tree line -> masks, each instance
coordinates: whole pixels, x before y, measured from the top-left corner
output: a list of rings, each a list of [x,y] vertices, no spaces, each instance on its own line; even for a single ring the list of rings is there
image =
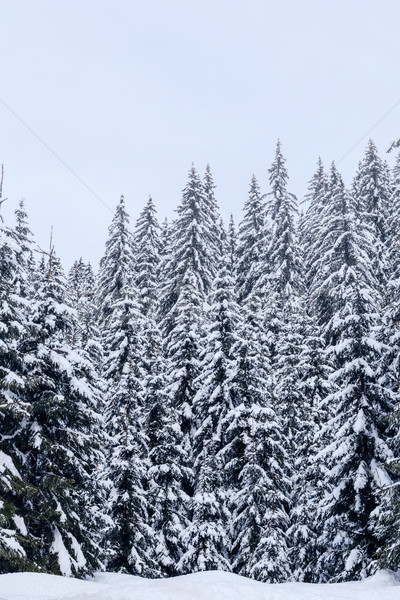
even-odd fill
[[[400,371],[400,157],[391,170],[370,140],[349,189],[334,163],[327,172],[320,159],[309,184],[304,211],[300,215],[296,197],[288,190],[288,173],[279,141],[268,175],[269,188],[264,194],[253,175],[240,224],[224,224],[220,218],[211,169],[207,167],[203,178],[192,165],[174,220],[160,224],[151,197],[132,228],[123,196],[117,205],[98,271],[79,258],[66,276],[52,244],[48,252],[37,252],[23,202],[18,203],[14,225],[0,224],[0,572],[31,570],[81,577],[102,568],[149,577],[164,577],[211,569],[227,570],[265,582],[287,581],[328,582],[362,578],[380,568],[400,567],[400,414],[399,393]]]

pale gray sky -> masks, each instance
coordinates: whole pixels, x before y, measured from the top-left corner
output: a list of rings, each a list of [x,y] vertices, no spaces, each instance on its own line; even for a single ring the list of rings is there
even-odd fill
[[[257,176],[263,191],[267,191],[267,170],[273,157],[277,137],[281,139],[289,170],[291,190],[301,198],[320,154],[327,165],[350,149],[400,98],[400,48],[399,41],[400,3],[396,0],[318,0],[13,0],[0,2],[0,100],[9,105],[113,210],[123,192],[133,223],[150,193],[154,198],[161,218],[174,214],[192,161],[201,172],[209,161],[218,187],[216,192],[224,217],[232,211],[238,221],[253,171]],[[0,103],[0,162],[5,163],[6,218],[23,195],[38,243],[48,244],[50,225],[54,225],[55,246],[66,267],[81,255],[96,266],[102,252],[112,214]],[[400,104],[370,134],[383,154],[392,139],[400,136]],[[366,139],[339,164],[347,182],[351,179],[366,146]]]

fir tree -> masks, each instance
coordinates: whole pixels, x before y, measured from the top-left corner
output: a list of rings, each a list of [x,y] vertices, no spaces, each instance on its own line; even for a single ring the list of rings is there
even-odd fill
[[[295,581],[317,582],[315,565],[319,555],[318,541],[320,534],[319,525],[316,521],[317,509],[325,491],[326,466],[319,454],[320,449],[326,444],[326,424],[330,414],[329,407],[324,404],[330,392],[329,381],[331,369],[324,355],[324,341],[312,315],[304,311],[301,315],[301,330],[303,342],[299,357],[299,377],[298,381],[301,410],[295,437],[293,441],[294,453],[294,464],[292,482],[292,497],[290,519],[291,524],[288,533],[290,550],[291,576]],[[307,304],[310,310],[311,304],[310,300]]]
[[[209,250],[209,256],[211,261],[210,266],[210,273],[213,280],[216,277],[221,253],[221,230],[223,230],[223,226],[221,227],[218,204],[214,193],[215,185],[210,166],[211,165],[207,164],[203,181],[205,200],[205,214],[208,221],[207,234]]]
[[[174,320],[170,315],[179,298],[181,288],[189,270],[195,280],[195,286],[201,299],[205,300],[210,291],[213,278],[213,266],[215,258],[215,247],[211,242],[213,238],[211,227],[214,227],[213,220],[209,213],[210,200],[207,196],[204,187],[196,170],[193,165],[189,173],[188,182],[183,191],[182,200],[177,210],[178,216],[172,225],[169,244],[163,267],[162,279],[163,287],[162,294],[163,298],[160,309],[161,314],[164,318],[163,325],[164,333],[168,335],[174,326]]]
[[[105,253],[100,262],[100,266],[97,284],[97,300],[99,308],[99,317],[100,325],[106,326],[111,315],[111,307],[114,301],[121,297],[121,290],[129,286],[133,282],[134,264],[134,245],[133,236],[129,227],[129,217],[126,211],[124,198],[122,195],[117,206],[115,214],[109,229],[109,234],[106,244]]]
[[[193,466],[191,457],[193,426],[192,420],[193,400],[197,390],[196,380],[199,373],[199,354],[201,341],[204,335],[205,305],[212,283],[214,254],[215,249],[211,243],[213,238],[211,226],[214,222],[210,214],[210,196],[207,197],[202,183],[194,167],[189,171],[189,180],[183,192],[182,201],[177,211],[179,216],[174,223],[170,243],[170,247],[164,265],[161,310],[163,331],[168,364],[167,383],[172,407],[176,412],[178,423],[183,435],[183,448],[189,461],[186,472]],[[191,495],[193,489],[193,480],[185,480],[185,491]]]
[[[327,212],[324,241],[321,251],[325,255],[326,275],[321,282],[321,290],[328,305],[325,321],[326,354],[334,369],[330,379],[332,391],[324,401],[334,406],[334,412],[328,423],[328,443],[322,453],[327,467],[326,493],[319,506],[319,517],[322,523],[322,533],[319,541],[323,549],[318,565],[321,580],[364,578],[370,563],[379,546],[376,528],[376,516],[380,503],[379,490],[388,477],[383,465],[392,456],[385,442],[385,418],[390,408],[390,395],[378,377],[378,367],[382,354],[382,346],[377,338],[377,308],[379,301],[376,294],[376,284],[368,258],[368,238],[358,226],[351,200],[338,173],[334,171],[331,181],[329,217]]]
[[[233,294],[233,281],[227,269],[228,260],[224,257],[220,261],[219,274],[215,280],[211,297],[210,325],[200,363],[200,374],[196,383],[198,390],[193,402],[193,418],[195,431],[193,435],[194,455],[194,485],[195,491],[192,501],[192,521],[183,534],[188,548],[181,561],[182,571],[187,572],[208,569],[229,569],[227,539],[227,526],[228,516],[222,478],[220,473],[223,462],[222,458],[226,441],[222,425],[235,403],[235,387],[233,382],[236,374],[236,364],[232,353],[235,340],[235,331],[237,320],[237,310]]]
[[[228,500],[227,507],[233,515],[231,560],[236,573],[265,581],[281,581],[288,577],[289,569],[286,533],[289,524],[287,499],[288,483],[284,468],[286,456],[281,430],[282,425],[276,403],[271,391],[272,383],[267,370],[268,364],[265,341],[262,329],[262,312],[260,297],[253,291],[242,308],[242,317],[239,322],[238,339],[232,351],[237,361],[236,374],[233,382],[236,398],[234,406],[221,425],[227,442],[223,450],[225,468],[225,486]]]
[[[371,139],[367,146],[364,158],[360,163],[353,185],[354,198],[359,220],[363,228],[367,229],[371,238],[368,250],[372,268],[376,275],[376,281],[381,293],[387,281],[388,273],[387,255],[388,229],[388,210],[390,195],[390,188],[386,166],[379,156],[375,145]]]
[[[178,300],[172,311],[168,315],[169,320],[175,325],[167,338],[166,350],[168,362],[167,379],[167,389],[170,401],[177,419],[178,426],[182,434],[182,443],[187,462],[184,466],[186,475],[183,484],[184,491],[190,495],[193,490],[193,460],[192,456],[193,420],[193,401],[198,388],[198,377],[200,372],[199,355],[203,321],[202,312],[202,300],[197,287],[197,280],[190,267],[182,283]]]
[[[30,349],[29,392],[30,411],[26,439],[25,478],[38,490],[32,499],[31,512],[28,530],[42,545],[37,562],[48,570],[58,574],[82,576],[99,567],[99,549],[95,541],[94,529],[102,525],[98,506],[102,502],[101,492],[96,483],[96,469],[102,462],[102,451],[101,420],[98,414],[98,393],[93,380],[93,367],[87,357],[71,347],[68,342],[71,332],[76,328],[74,312],[66,303],[66,281],[59,262],[51,248],[47,263],[42,263],[43,268],[34,305],[30,335],[25,345]]]
[[[83,330],[81,322],[82,308],[86,286],[85,279],[85,272],[86,266],[82,258],[74,262],[68,274],[68,291],[70,304],[76,311],[78,318],[76,321],[77,328],[72,333],[71,344],[74,348],[76,345],[81,346],[81,339],[83,334]]]
[[[164,257],[169,248],[170,243],[171,231],[171,224],[169,223],[167,218],[165,218],[160,227],[160,234],[159,238],[160,242],[160,253],[161,257]]]
[[[0,232],[0,314],[1,319],[0,336],[0,573],[22,570],[34,570],[40,568],[33,555],[37,547],[34,539],[27,529],[26,522],[30,515],[30,500],[37,490],[25,481],[21,475],[24,458],[24,440],[29,414],[29,400],[27,396],[27,380],[28,372],[22,344],[29,325],[28,298],[29,290],[28,277],[28,264],[31,254],[28,238],[28,226],[25,232],[26,214],[21,203],[17,219],[18,224],[15,230],[1,225]]]
[[[161,248],[161,243],[159,235],[159,226],[156,215],[156,210],[152,199],[150,196],[136,224],[134,238],[136,250],[135,265],[135,279],[139,297],[139,302],[142,312],[146,315],[155,311],[158,304],[158,276]]]
[[[99,276],[100,288],[100,313],[103,317],[102,321],[105,356],[103,376],[107,385],[106,404],[106,424],[110,442],[107,473],[110,484],[108,512],[111,523],[106,536],[108,560],[106,565],[113,570],[144,576],[153,576],[156,572],[150,556],[152,533],[149,523],[146,489],[147,465],[146,461],[147,445],[145,426],[143,389],[144,367],[143,358],[144,342],[143,338],[144,322],[136,299],[134,281],[133,243],[129,230],[129,219],[126,212],[123,198],[121,198],[111,225]]]
[[[238,478],[238,490],[234,497],[235,513],[233,526],[234,534],[234,544],[233,549],[235,557],[234,568],[238,574],[266,582],[275,583],[287,580],[290,574],[286,531],[289,527],[286,491],[288,483],[282,466],[285,460],[282,438],[278,430],[278,423],[274,409],[267,405],[254,404],[247,407],[243,404],[237,410],[239,416],[238,423],[241,430],[241,439],[243,446],[243,454],[238,458],[242,464]]]
[[[239,227],[237,238],[236,255],[237,290],[239,302],[243,302],[252,291],[258,282],[263,266],[265,249],[264,230],[265,222],[264,207],[258,183],[254,175],[253,175],[250,186],[249,195],[244,207],[244,215]]]
[[[189,499],[182,489],[184,479],[190,478],[190,474],[185,472],[185,465],[188,461],[182,446],[182,433],[180,429],[166,389],[166,364],[163,356],[161,335],[155,322],[150,320],[146,338],[146,347],[147,373],[144,380],[144,397],[147,418],[146,425],[148,436],[149,459],[150,463],[148,474],[149,519],[155,536],[152,557],[157,567],[157,571],[160,576],[173,576],[179,574],[178,564],[183,552],[181,534],[187,524],[188,503]]]
[[[204,467],[203,448],[209,448],[211,444],[215,453],[220,454],[226,442],[223,437],[222,424],[227,414],[233,407],[236,401],[234,380],[237,366],[233,351],[237,333],[238,311],[234,297],[233,280],[228,271],[228,260],[224,258],[220,260],[219,274],[216,278],[211,298],[210,321],[199,367],[200,374],[196,383],[198,390],[194,399],[193,408],[195,426],[194,443],[199,463],[197,471]]]
[[[198,571],[213,570],[230,571],[230,566],[228,558],[228,537],[226,531],[226,525],[228,514],[223,500],[224,496],[221,484],[220,462],[216,456],[214,445],[212,441],[203,449],[201,461],[197,459],[197,475],[194,494],[192,500],[192,518],[190,524],[182,531],[183,544],[186,550],[180,561],[179,566],[182,573],[189,573]]]
[[[81,339],[82,347],[88,354],[97,372],[100,373],[103,359],[103,349],[101,341],[101,334],[98,321],[98,310],[95,293],[97,279],[90,262],[85,265],[85,283],[80,305],[79,318],[82,330],[82,337]],[[99,381],[98,385],[101,387],[102,383]]]
[[[236,278],[236,263],[237,241],[237,237],[234,220],[231,214],[228,227],[227,234],[225,253],[228,258],[228,271],[232,277]]]
[[[302,253],[298,243],[295,219],[297,212],[296,197],[287,190],[288,175],[279,142],[278,141],[274,162],[269,170],[271,191],[268,195],[268,211],[272,220],[270,244],[268,249],[269,267],[261,282],[265,307],[265,323],[270,361],[274,379],[274,394],[279,405],[284,425],[285,442],[290,459],[295,460],[295,441],[302,419],[301,413],[303,401],[300,390],[301,369],[300,356],[303,342],[301,328],[304,309],[302,301],[303,283]],[[286,465],[288,476],[292,475],[294,468],[293,462]]]
[[[388,423],[389,427],[389,437],[388,442],[393,454],[392,458],[387,465],[390,473],[391,480],[387,481],[382,494],[382,508],[379,514],[378,530],[381,546],[378,552],[378,558],[377,567],[397,569],[400,556],[399,515],[400,498],[399,493],[400,469],[400,443],[399,434],[400,408],[398,399],[400,390],[400,333],[399,329],[400,317],[400,274],[399,270],[400,262],[400,240],[398,235],[400,222],[400,154],[396,159],[393,173],[388,213],[388,243],[387,241],[389,276],[383,299],[383,330],[382,339],[387,344],[381,366],[381,373],[382,379],[390,389],[393,395],[393,409],[389,415]]]
[[[315,277],[319,274],[316,264],[319,254],[319,246],[321,242],[321,233],[320,228],[327,195],[328,185],[329,180],[320,157],[318,161],[317,169],[309,183],[308,192],[303,201],[309,203],[306,212],[300,222],[300,240],[304,255],[304,268],[306,285],[309,290],[313,290]],[[311,295],[310,300],[313,300]]]
[[[301,279],[302,275],[301,253],[298,246],[297,233],[295,225],[295,219],[298,213],[296,197],[287,190],[288,174],[286,168],[279,141],[278,140],[275,158],[269,170],[271,191],[267,196],[267,212],[272,222],[272,230],[268,250],[269,267],[266,280],[264,277],[265,294],[269,294],[270,290],[279,297],[279,305],[289,300],[292,296],[300,293],[302,289]]]

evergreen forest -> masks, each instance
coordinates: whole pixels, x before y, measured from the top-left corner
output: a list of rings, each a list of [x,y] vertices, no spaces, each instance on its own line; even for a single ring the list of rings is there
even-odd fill
[[[400,568],[400,155],[391,169],[370,140],[350,186],[346,186],[335,163],[326,169],[320,159],[301,204],[291,191],[286,163],[279,141],[272,164],[260,184],[253,175],[239,224],[221,222],[211,167],[200,173],[192,165],[173,220],[159,223],[154,202],[150,196],[135,224],[131,223],[123,196],[117,204],[98,270],[79,257],[66,274],[54,246],[43,252],[35,243],[23,200],[16,206],[14,223],[0,222],[0,572],[37,571],[81,578],[101,569],[156,579],[211,569],[229,571],[263,582],[332,582],[362,579],[381,568]]]

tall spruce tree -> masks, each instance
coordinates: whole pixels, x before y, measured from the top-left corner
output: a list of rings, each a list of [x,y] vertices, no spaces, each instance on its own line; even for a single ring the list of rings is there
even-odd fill
[[[231,531],[231,558],[233,569],[236,573],[265,581],[275,582],[287,579],[289,570],[286,529],[289,525],[287,500],[288,482],[284,467],[287,458],[281,431],[282,425],[276,402],[272,394],[272,385],[264,335],[261,301],[254,289],[241,308],[237,341],[232,351],[237,363],[236,372],[233,382],[236,397],[234,406],[221,424],[227,442],[223,450],[225,487],[227,495],[227,506],[233,516]]]
[[[386,345],[386,349],[381,366],[382,379],[390,389],[393,395],[393,409],[389,417],[389,443],[393,456],[388,465],[391,479],[383,489],[382,508],[379,514],[378,530],[381,546],[378,553],[378,565],[382,568],[397,569],[400,557],[399,513],[400,501],[400,443],[399,434],[400,412],[399,396],[400,390],[400,333],[399,329],[400,319],[400,241],[399,237],[400,217],[400,155],[398,155],[394,166],[391,185],[391,192],[388,208],[387,218],[388,232],[387,248],[388,254],[388,281],[383,298],[383,321],[384,325],[382,338]]]
[[[192,521],[184,532],[184,538],[187,542],[188,548],[181,561],[182,569],[186,572],[209,569],[229,570],[227,525],[228,519],[227,506],[222,476],[224,447],[227,441],[223,425],[229,412],[235,404],[235,387],[236,363],[232,352],[235,341],[237,320],[237,309],[234,297],[233,281],[228,268],[228,256],[220,259],[219,271],[214,283],[211,298],[210,323],[200,360],[200,372],[197,383],[198,390],[193,402],[194,433],[193,437],[194,455],[194,485],[195,491],[192,501]]]
[[[221,231],[223,227],[220,220],[218,204],[214,193],[215,185],[210,166],[211,165],[207,164],[203,180],[205,199],[205,214],[208,221],[207,234],[209,250],[210,264],[210,272],[213,280],[217,275],[221,251]]]
[[[170,401],[176,417],[178,426],[181,432],[183,449],[187,462],[184,466],[185,477],[183,481],[183,491],[190,496],[193,492],[194,479],[193,468],[193,401],[198,388],[198,377],[200,373],[199,353],[203,336],[203,305],[202,298],[197,287],[197,278],[189,266],[181,286],[178,301],[168,315],[168,319],[173,322],[174,326],[167,338],[167,389]]]
[[[249,195],[244,207],[244,215],[239,227],[237,236],[236,257],[236,269],[238,301],[242,303],[252,291],[257,284],[263,269],[263,262],[265,258],[265,211],[263,201],[258,183],[254,175],[253,175],[250,186]]]
[[[162,326],[168,363],[167,382],[170,399],[183,435],[183,447],[188,459],[186,473],[192,465],[192,445],[193,423],[192,419],[193,399],[197,390],[197,377],[199,373],[199,354],[201,341],[204,335],[206,301],[211,289],[216,248],[212,244],[213,237],[211,228],[214,222],[210,215],[209,200],[196,170],[193,166],[189,173],[188,183],[184,189],[181,203],[177,211],[179,216],[173,224],[169,248],[164,263],[162,277],[162,298],[160,312],[163,317]],[[193,490],[193,479],[185,479],[185,491],[191,494]]]
[[[199,460],[198,473],[204,464],[204,448],[213,446],[213,452],[219,455],[223,449],[226,442],[222,428],[222,424],[228,412],[232,409],[236,402],[234,381],[236,374],[237,365],[233,350],[237,339],[238,309],[234,295],[234,282],[229,272],[227,256],[220,259],[219,273],[214,282],[209,317],[210,323],[207,329],[207,335],[200,358],[200,374],[196,383],[198,389],[193,404],[193,409],[195,428],[194,437],[195,455]]]
[[[321,242],[321,234],[320,229],[321,223],[321,219],[327,197],[329,179],[326,173],[321,159],[319,158],[316,171],[309,183],[308,192],[304,198],[304,202],[308,203],[307,209],[305,214],[300,221],[300,225],[299,229],[300,235],[300,240],[304,255],[304,272],[306,285],[309,290],[313,289],[315,277],[319,274],[316,264],[319,254],[319,245]],[[310,299],[312,302],[312,297],[310,294]]]
[[[363,160],[360,162],[353,186],[355,206],[362,227],[368,230],[371,240],[368,250],[372,268],[376,275],[376,282],[379,287],[379,291],[382,295],[387,282],[389,266],[387,262],[387,250],[389,222],[388,208],[390,200],[390,185],[388,177],[387,167],[379,156],[374,142],[370,140],[367,146]]]
[[[0,230],[0,314],[1,321],[0,334],[0,569],[1,573],[23,570],[33,570],[41,568],[34,553],[38,550],[36,541],[28,531],[27,526],[31,510],[30,500],[37,490],[25,481],[22,472],[25,454],[24,440],[30,408],[27,387],[28,370],[22,344],[29,326],[29,262],[32,258],[26,215],[22,202],[17,213],[17,227],[14,229],[1,225]]]
[[[182,573],[190,573],[198,571],[212,570],[231,571],[228,556],[226,525],[228,514],[223,501],[222,480],[220,467],[221,461],[216,455],[214,444],[212,440],[208,445],[204,445],[201,461],[197,458],[197,476],[195,482],[195,491],[191,501],[192,511],[191,521],[181,534],[185,551],[180,561],[179,566]]]
[[[318,582],[315,568],[319,553],[320,524],[316,520],[317,509],[325,491],[326,466],[319,453],[321,448],[326,445],[326,423],[331,412],[325,402],[331,390],[329,384],[331,369],[324,355],[324,340],[311,312],[312,302],[307,300],[308,311],[304,310],[301,315],[301,333],[303,341],[299,357],[299,394],[301,405],[300,419],[293,443],[295,450],[292,483],[292,497],[290,518],[289,541],[289,550],[292,578],[297,581]]]
[[[185,465],[189,463],[182,446],[182,434],[166,388],[166,363],[162,350],[162,341],[159,329],[154,321],[149,320],[146,338],[146,351],[147,369],[144,381],[144,397],[146,409],[146,427],[148,438],[149,457],[150,465],[148,473],[148,491],[150,524],[155,535],[152,557],[157,566],[157,571],[160,576],[172,576],[180,574],[179,561],[183,553],[182,532],[187,525],[188,503],[189,499],[182,489],[184,479],[190,479],[190,473],[185,472]]]
[[[82,258],[80,258],[74,262],[68,274],[68,291],[70,304],[76,311],[78,318],[76,321],[76,330],[72,331],[71,344],[73,347],[82,345],[83,330],[82,323],[82,317],[84,298],[86,290],[86,266]]]
[[[271,191],[267,196],[267,213],[272,222],[272,226],[270,241],[267,249],[269,265],[265,282],[265,293],[269,294],[270,290],[278,297],[280,306],[296,295],[299,295],[302,289],[302,267],[300,250],[298,243],[295,219],[298,213],[296,197],[287,190],[288,174],[286,167],[286,162],[282,154],[280,142],[278,141],[274,160],[269,170],[269,179]]]
[[[58,574],[84,576],[100,566],[99,549],[95,540],[95,529],[101,525],[99,506],[102,502],[101,493],[96,481],[97,468],[102,462],[101,420],[98,413],[98,391],[94,384],[93,367],[85,354],[72,349],[68,341],[71,333],[75,328],[75,313],[66,303],[66,281],[59,261],[52,247],[46,261],[43,260],[37,294],[33,304],[33,313],[29,336],[24,343],[29,351],[29,377],[28,394],[30,409],[26,438],[24,471],[26,480],[38,490],[31,500],[31,514],[27,529],[41,544],[37,562],[46,569]]]
[[[146,488],[147,466],[147,445],[143,391],[144,366],[143,359],[144,342],[143,337],[144,323],[135,294],[133,240],[129,228],[129,219],[122,196],[111,224],[104,257],[101,262],[99,277],[99,308],[105,352],[103,376],[107,385],[106,402],[106,424],[110,442],[107,473],[110,484],[108,503],[108,512],[111,523],[106,536],[108,567],[117,571],[152,577],[156,572],[151,556],[152,533],[149,522]]]
[[[150,196],[136,224],[134,238],[136,250],[135,265],[135,280],[138,291],[138,299],[142,312],[146,315],[150,313],[154,313],[158,304],[158,277],[161,249],[161,244],[159,231],[160,227],[157,220],[157,215],[155,206]]]
[[[302,419],[302,401],[299,383],[301,376],[300,356],[303,342],[300,324],[304,310],[302,301],[303,287],[302,277],[303,273],[302,256],[295,224],[297,212],[296,197],[287,190],[288,175],[280,145],[278,140],[275,158],[269,171],[271,191],[268,195],[268,213],[272,221],[270,243],[268,249],[269,268],[265,272],[261,283],[263,292],[265,311],[265,323],[269,353],[274,379],[274,393],[279,405],[284,424],[285,441],[289,458],[293,460],[295,456],[294,442]],[[289,476],[293,473],[294,463],[286,465]]]
[[[383,349],[377,335],[379,299],[376,292],[377,284],[369,260],[369,238],[361,228],[351,198],[335,168],[333,167],[329,195],[329,205],[323,225],[324,235],[321,251],[325,259],[325,268],[320,287],[325,304],[320,307],[321,321],[324,325],[327,359],[332,362],[333,370],[329,383],[333,389],[325,401],[335,407],[327,426],[328,443],[322,453],[327,467],[326,492],[319,506],[319,518],[322,524],[322,532],[319,542],[323,550],[318,562],[318,572],[322,580],[348,580],[365,576],[379,545],[376,527],[376,518],[380,503],[380,487],[389,480],[384,465],[392,457],[385,441],[386,418],[391,404],[390,394],[381,382],[378,371]]]
[[[230,275],[236,279],[236,263],[237,241],[237,235],[233,215],[231,215],[230,218],[227,231],[225,254],[228,258],[228,268]]]
[[[195,279],[195,285],[202,300],[206,298],[210,291],[213,279],[213,269],[215,248],[210,242],[213,238],[210,229],[213,222],[209,214],[209,202],[202,182],[194,166],[189,171],[188,181],[182,193],[182,200],[177,210],[178,217],[172,224],[166,259],[162,273],[163,298],[160,309],[161,314],[164,318],[163,327],[164,334],[168,335],[174,325],[174,320],[168,317],[179,298],[180,289],[189,269]]]

